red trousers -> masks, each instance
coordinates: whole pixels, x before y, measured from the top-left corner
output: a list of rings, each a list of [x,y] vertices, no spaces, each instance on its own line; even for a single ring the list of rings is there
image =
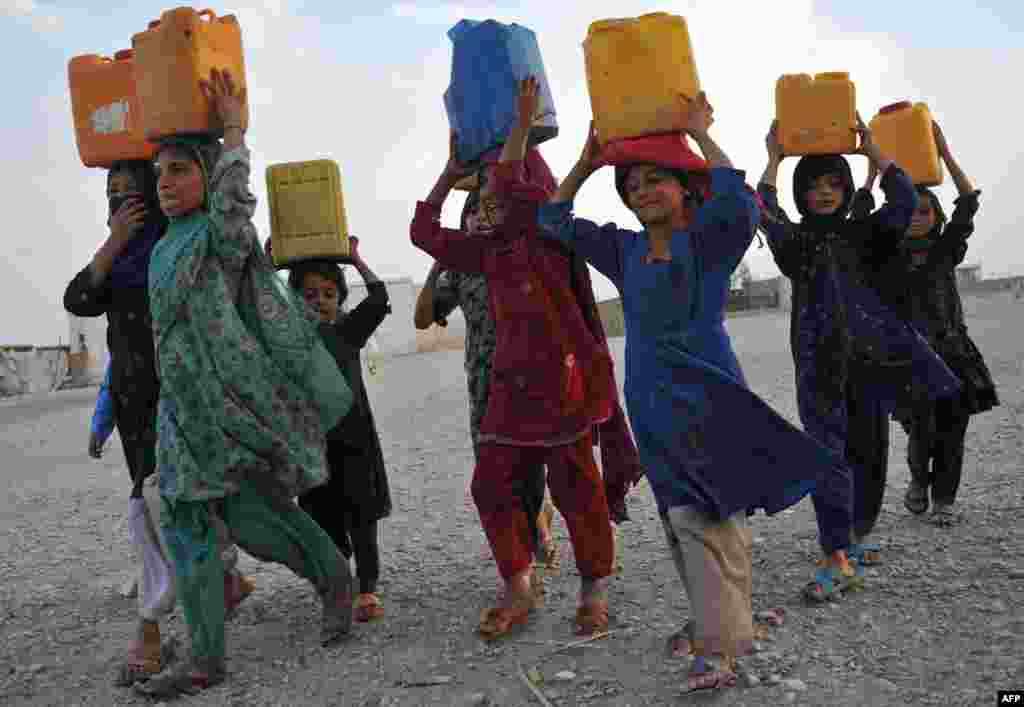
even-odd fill
[[[556,447],[526,447],[487,443],[481,444],[471,486],[471,491],[501,576],[507,580],[531,566],[535,542],[519,491],[539,465],[546,464],[548,469],[547,481],[554,504],[562,516],[569,531],[580,576],[589,580],[612,575],[614,546],[604,485],[593,455],[592,437],[589,433],[575,443]]]

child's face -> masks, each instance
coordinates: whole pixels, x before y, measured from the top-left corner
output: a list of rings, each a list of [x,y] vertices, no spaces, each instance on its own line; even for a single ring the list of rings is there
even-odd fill
[[[339,293],[337,285],[334,281],[327,279],[316,273],[308,273],[303,277],[302,286],[303,296],[306,302],[312,306],[318,311],[321,323],[333,323],[337,318],[339,303]]]
[[[930,233],[935,224],[935,215],[931,200],[929,197],[922,195],[919,200],[919,204],[913,215],[907,234],[912,237],[921,237]]]
[[[833,173],[820,176],[812,184],[810,188],[805,194],[808,209],[814,214],[822,216],[834,215],[843,204],[845,197],[844,183],[841,175]]]
[[[479,203],[476,209],[468,213],[466,221],[467,231],[470,235],[487,235],[495,231],[503,224],[505,214],[503,205],[499,201],[493,189],[493,166],[486,169],[484,185],[480,190]]]
[[[158,194],[161,210],[170,218],[186,215],[202,207],[205,193],[205,185],[202,169],[186,151],[174,148],[167,148],[160,151],[157,161],[158,180],[157,184]]]
[[[666,171],[653,165],[637,165],[630,170],[625,182],[625,191],[629,205],[643,225],[648,225],[677,222],[685,217],[684,201],[687,193],[678,179]]]

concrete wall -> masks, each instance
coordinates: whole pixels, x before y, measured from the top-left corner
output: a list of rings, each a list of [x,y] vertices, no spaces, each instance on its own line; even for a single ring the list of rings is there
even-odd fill
[[[0,349],[0,395],[4,396],[39,393],[53,391],[65,384],[68,378],[68,346],[57,347],[10,347]]]

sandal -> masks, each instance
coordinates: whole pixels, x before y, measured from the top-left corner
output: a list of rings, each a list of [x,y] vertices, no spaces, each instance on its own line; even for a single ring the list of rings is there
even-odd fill
[[[830,564],[822,563],[817,569],[814,580],[806,585],[803,592],[805,598],[814,602],[820,603],[836,598],[843,592],[850,590],[855,590],[863,586],[862,569],[855,563],[850,562],[848,573],[841,568]]]
[[[254,591],[256,587],[255,583],[250,578],[232,571],[231,573],[225,573],[224,579],[225,591],[225,619],[229,620],[233,618],[237,609],[245,599],[249,597]]]
[[[600,600],[578,607],[575,618],[575,634],[581,636],[594,635],[607,632],[609,625],[608,602],[604,600]]]
[[[954,507],[952,503],[942,503],[936,502],[930,519],[932,524],[942,527],[947,527],[955,524],[957,517],[954,511]]]
[[[194,695],[209,688],[224,682],[225,676],[223,670],[204,672],[197,669],[193,664],[183,664],[174,669],[166,671],[152,678],[145,683],[137,682],[133,685],[135,692],[154,699],[165,700],[173,699],[182,695]]]
[[[696,656],[687,678],[687,693],[708,690],[717,690],[735,686],[737,682],[737,674],[732,670],[710,665],[703,656]]]
[[[695,624],[692,620],[688,620],[681,630],[669,636],[666,642],[666,653],[669,658],[680,659],[690,657],[693,653],[693,632],[695,628]]]
[[[338,589],[324,597],[323,604],[321,639],[321,645],[325,647],[332,645],[345,638],[351,633],[353,614],[353,601],[347,582],[343,588]]]
[[[867,567],[880,565],[882,562],[880,546],[876,543],[861,543],[851,545],[847,552],[851,560],[855,561],[861,566]]]
[[[908,511],[916,515],[924,514],[927,511],[929,506],[928,489],[911,480],[906,492],[904,500],[904,504]]]
[[[785,609],[781,607],[756,612],[754,616],[755,621],[763,623],[771,627],[778,627],[783,626],[785,614]]]
[[[136,638],[130,646],[127,659],[118,669],[114,682],[116,687],[129,687],[140,681],[146,681],[160,672],[164,664],[162,660],[162,652],[159,624],[143,621],[140,626]]]
[[[550,538],[547,542],[543,543],[540,554],[541,555],[539,564],[542,564],[547,570],[552,571],[559,569],[561,565],[560,558],[559,547],[554,538]]]
[[[494,607],[482,611],[478,631],[484,640],[493,640],[507,635],[517,628],[525,625],[533,608],[533,600],[519,600],[510,607],[506,606]]]
[[[355,620],[359,622],[364,623],[381,618],[386,614],[377,595],[373,593],[361,593],[358,597],[355,612]]]

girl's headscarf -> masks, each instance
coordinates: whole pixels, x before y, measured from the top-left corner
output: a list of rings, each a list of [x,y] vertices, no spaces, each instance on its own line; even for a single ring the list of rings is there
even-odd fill
[[[934,216],[934,223],[932,229],[926,234],[916,238],[908,235],[904,238],[903,247],[912,253],[919,253],[928,250],[936,241],[945,227],[947,219],[938,197],[929,188],[917,185],[916,189],[919,195],[930,200]]]
[[[160,147],[176,147],[184,150],[199,165],[202,172],[205,187],[204,194],[204,200],[201,208],[205,211],[209,211],[209,202],[211,194],[213,170],[219,160],[223,150],[222,143],[215,138],[204,135],[176,135],[159,140]]]
[[[114,174],[129,174],[137,186],[147,212],[147,216],[140,230],[125,246],[115,259],[109,277],[110,285],[115,288],[127,288],[146,287],[150,256],[155,245],[165,232],[167,225],[167,220],[160,208],[157,196],[157,179],[153,163],[145,160],[116,162],[107,173],[108,189],[110,180]]]
[[[710,181],[707,162],[693,151],[686,136],[681,134],[670,134],[636,138],[604,146],[600,165],[614,165],[616,190],[625,205],[629,208],[626,189],[626,183],[631,167],[643,164],[650,164],[666,170],[678,179],[689,195],[687,208],[699,206],[707,196],[710,189]]]
[[[837,230],[846,219],[852,204],[855,189],[851,169],[846,159],[840,155],[812,155],[802,157],[797,164],[793,178],[794,200],[799,212],[803,217],[802,225],[808,226],[813,230],[823,232]],[[817,179],[828,174],[838,174],[843,182],[844,201],[833,214],[825,216],[812,213],[807,204],[806,194]]]

